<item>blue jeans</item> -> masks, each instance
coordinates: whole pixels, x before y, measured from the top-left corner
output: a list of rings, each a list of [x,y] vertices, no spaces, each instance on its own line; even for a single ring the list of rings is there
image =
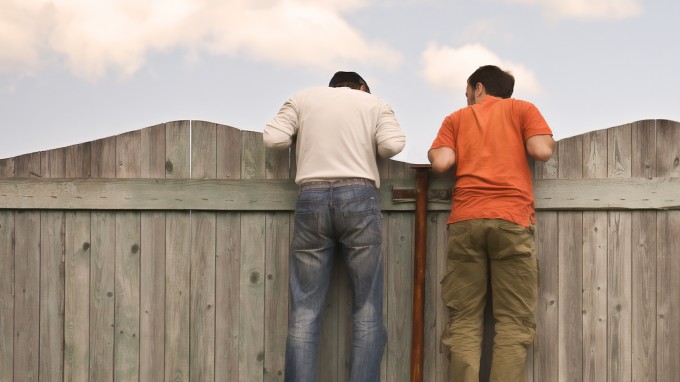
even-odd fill
[[[352,346],[350,356],[350,382],[380,381],[380,365],[387,337],[382,315],[383,283],[384,268],[381,247],[382,238],[377,190],[371,185],[366,184],[304,190],[300,192],[296,206],[294,232],[290,251],[289,282],[291,301],[290,306],[288,335],[286,345],[285,382],[311,382],[317,380],[318,347],[321,324],[320,320],[330,281],[334,254],[341,254],[347,265],[353,301],[352,306]]]

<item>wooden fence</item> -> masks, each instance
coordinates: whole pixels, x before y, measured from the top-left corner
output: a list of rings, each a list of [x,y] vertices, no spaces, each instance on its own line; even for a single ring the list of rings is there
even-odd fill
[[[292,181],[296,167],[288,151],[265,151],[260,134],[206,122],[175,121],[92,142],[0,160],[0,381],[282,381],[287,323],[287,256],[296,188]],[[680,369],[680,123],[650,119],[559,141],[554,159],[534,166],[541,279],[537,337],[527,362],[530,381],[679,381]],[[398,192],[415,188],[415,176],[410,164],[383,160],[381,192],[386,269],[384,311],[389,340],[382,363],[382,381],[409,381],[415,201]],[[432,176],[428,212],[425,312],[424,381],[448,381],[448,362],[438,343],[447,315],[440,299],[439,285],[445,266],[448,201],[444,196],[454,180]],[[347,381],[350,340],[350,297],[342,263],[338,261],[323,317],[320,381]]]

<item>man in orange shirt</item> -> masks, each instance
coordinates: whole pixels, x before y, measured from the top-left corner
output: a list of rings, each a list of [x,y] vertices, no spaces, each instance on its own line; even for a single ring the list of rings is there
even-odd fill
[[[526,381],[524,367],[527,347],[532,343],[535,333],[535,314],[538,285],[538,265],[534,240],[535,228],[534,198],[527,156],[543,162],[551,158],[554,145],[551,130],[537,108],[531,103],[510,98],[514,87],[514,77],[496,66],[488,65],[479,68],[468,78],[466,92],[468,106],[446,117],[427,155],[435,172],[445,172],[455,166],[456,179],[448,228],[449,244],[446,275],[442,281],[442,297],[450,311],[450,318],[441,342],[451,350],[451,381],[478,381],[488,277],[491,282],[495,328],[494,346],[490,380],[498,382]]]

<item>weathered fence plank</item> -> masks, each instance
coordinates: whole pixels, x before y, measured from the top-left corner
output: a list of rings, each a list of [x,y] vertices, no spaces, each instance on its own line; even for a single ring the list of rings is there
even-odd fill
[[[142,212],[140,218],[140,239],[142,248],[140,262],[140,324],[139,332],[140,370],[139,377],[140,381],[151,381],[160,382],[165,381],[164,375],[165,369],[164,364],[165,313],[165,267],[166,239],[165,235],[166,223],[164,212]],[[141,144],[140,161],[142,178],[165,178],[166,144],[166,133],[165,124],[148,127],[141,130]]]
[[[0,278],[0,380],[5,381],[10,381],[13,377],[14,351],[14,317],[15,313],[14,308],[14,283],[15,265],[14,252],[15,212],[8,210],[0,210],[0,269],[4,269],[4,276]],[[0,160],[0,178],[10,178],[14,176],[14,158]]]
[[[192,212],[191,261],[191,277],[190,298],[191,302],[190,317],[190,381],[209,381],[214,379],[215,317],[215,273],[216,221],[214,212]],[[191,177],[195,179],[214,179],[216,175],[216,124],[205,122],[193,122],[191,138]]]
[[[265,331],[264,381],[283,381],[285,362],[285,346],[288,324],[288,253],[291,234],[290,222],[294,222],[294,214],[287,212],[271,212],[266,215],[265,220],[266,224],[265,279],[265,327],[269,329]],[[290,175],[290,150],[266,150],[266,169],[265,178],[270,179],[288,179]]]
[[[189,367],[190,299],[190,247],[191,229],[190,214],[186,212],[166,212],[166,283],[165,288],[166,298],[165,341],[165,381],[184,381],[189,380]],[[190,177],[190,133],[188,121],[179,121],[166,124],[166,160],[165,164],[166,178],[177,179],[185,179]]]
[[[116,215],[115,262],[115,296],[114,377],[114,381],[123,381],[138,380],[139,374],[140,351],[139,347],[140,297],[140,260],[143,250],[141,243],[141,221],[139,212],[121,212]],[[139,178],[141,174],[141,131],[118,135],[116,142],[116,178]]]
[[[64,286],[65,272],[64,268],[65,244],[64,240],[65,230],[65,219],[63,211],[42,211],[41,216],[41,240],[40,277],[41,281],[40,296],[40,379],[46,381],[61,380],[63,376],[64,312]],[[66,148],[41,152],[41,164],[43,177],[48,177],[62,178],[66,176]]]
[[[583,347],[583,317],[582,313],[583,267],[583,212],[564,211],[558,214],[559,296],[559,354],[559,375],[560,381],[581,381],[583,374],[583,357],[581,356]],[[582,146],[583,140],[581,136],[561,140],[558,147],[559,163],[558,173],[560,178],[575,179],[582,177],[583,165]]]
[[[115,288],[115,232],[116,213],[104,211],[92,211],[91,216],[91,240],[90,252],[91,264],[90,273],[90,357],[89,380],[106,381],[113,381],[114,340]],[[91,173],[94,178],[115,178],[116,166],[116,136],[92,142]]]
[[[657,302],[657,381],[670,381],[680,375],[680,363],[677,358],[680,353],[680,305],[677,300],[680,293],[680,262],[680,242],[678,232],[680,232],[680,214],[676,211],[662,212],[657,213]],[[666,121],[657,121],[656,129],[657,135],[657,159],[656,164],[657,176],[680,176],[680,131],[676,124]]]
[[[89,339],[90,313],[89,299],[90,295],[90,267],[91,229],[91,217],[89,211],[70,211],[65,214],[65,267],[64,352],[64,380],[87,381],[89,373],[90,359],[90,343]],[[67,148],[65,169],[67,177],[81,178],[91,176],[91,143],[85,143]]]
[[[631,239],[632,275],[631,285],[632,295],[632,337],[632,380],[637,381],[656,381],[657,350],[656,343],[656,282],[657,226],[656,211],[633,211],[632,216],[632,235]],[[632,124],[632,139],[633,151],[631,169],[631,176],[650,178],[656,176],[656,130],[654,121],[643,121]]]
[[[240,222],[240,214],[236,212],[230,213],[218,212],[216,216],[216,294],[215,298],[216,310],[215,380],[220,381],[239,381],[239,348],[240,286],[240,261],[241,257],[240,242],[241,231]],[[218,126],[216,134],[217,156],[216,165],[217,169],[216,174],[218,179],[241,179],[241,152],[242,142],[240,130],[224,126]]]
[[[632,282],[631,257],[631,212],[610,211],[609,215],[608,234],[608,337],[607,346],[609,350],[607,366],[608,371],[607,375],[610,381],[631,381],[631,345],[630,341],[631,327],[631,295],[630,286]],[[631,174],[632,140],[631,131],[631,124],[614,127],[608,130],[608,177],[613,178],[630,178]]]
[[[598,382],[606,380],[607,369],[607,247],[603,245],[607,239],[607,212],[589,211],[583,211],[583,364],[583,382]],[[603,130],[583,135],[583,178],[607,178],[607,131]]]
[[[240,358],[239,362],[240,368],[239,377],[241,381],[249,381],[262,380],[265,354],[264,343],[265,313],[264,304],[266,235],[265,235],[266,217],[264,213],[248,213],[241,215],[241,232],[247,234],[241,236],[241,246],[240,305]],[[253,132],[242,132],[243,151],[241,173],[243,179],[265,179],[265,149],[261,136]]]
[[[14,380],[37,381],[39,370],[39,331],[40,265],[40,212],[32,211],[16,212],[15,219],[14,278],[14,300]],[[19,156],[15,160],[15,176],[25,177],[40,176],[40,153]]]

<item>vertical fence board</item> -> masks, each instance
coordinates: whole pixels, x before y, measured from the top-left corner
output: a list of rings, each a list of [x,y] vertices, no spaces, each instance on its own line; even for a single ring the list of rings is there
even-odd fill
[[[89,381],[113,381],[114,321],[115,287],[114,283],[115,271],[115,226],[116,216],[115,212],[93,211],[91,215],[91,240],[90,255],[91,259],[90,280],[90,356]],[[112,137],[92,142],[92,151],[91,170],[93,178],[115,178],[116,166],[116,138]]]
[[[631,257],[631,212],[609,211],[608,241],[608,342],[608,381],[631,381],[631,293],[630,286],[632,282]],[[613,178],[629,178],[631,174],[631,137],[631,124],[608,129],[608,177]]]
[[[385,270],[386,277],[387,307],[387,314],[385,318],[387,326],[388,341],[384,358],[386,358],[386,381],[404,381],[410,379],[410,364],[412,325],[413,275],[414,234],[415,224],[414,214],[395,212],[388,215],[388,233],[382,240],[388,240],[387,251],[384,251],[387,266]],[[388,170],[390,179],[415,178],[415,170],[411,169],[409,164],[389,161]]]
[[[14,289],[15,293],[14,318],[14,380],[29,381],[37,381],[39,369],[39,313],[40,281],[40,213],[32,211],[18,211],[15,215],[15,236],[16,240],[14,257]],[[15,177],[30,177],[41,176],[41,162],[40,153],[21,155],[15,159]]]
[[[186,212],[166,212],[166,271],[165,338],[165,381],[189,381],[189,367],[190,299],[190,240],[191,236],[190,213]],[[166,178],[179,179],[186,179],[190,177],[190,140],[190,129],[188,120],[166,123]]]
[[[139,371],[140,353],[139,349],[140,299],[140,260],[143,250],[141,246],[140,212],[118,212],[116,217],[115,260],[115,305],[114,318],[115,322],[114,351],[114,381],[130,381],[139,379]],[[137,178],[141,176],[141,131],[137,131],[117,136],[116,143],[116,178]]]
[[[65,215],[65,287],[64,350],[64,380],[73,381],[87,381],[89,373],[89,296],[90,252],[90,214],[85,212],[67,211]]]
[[[582,251],[583,221],[582,212],[559,212],[558,217],[559,234],[558,239],[559,265],[559,344],[560,348],[559,369],[559,381],[580,381],[583,376],[583,330],[582,301],[583,263]],[[578,136],[561,141],[559,147],[559,177],[569,179],[581,178],[583,169],[582,144],[582,137]]]
[[[558,381],[559,353],[559,342],[555,333],[558,333],[559,295],[559,257],[557,241],[558,235],[558,225],[557,212],[549,211],[537,211],[536,216],[537,221],[536,228],[536,245],[540,271],[537,310],[536,314],[537,334],[533,345],[534,361],[533,380],[538,381]],[[559,154],[560,142],[556,142],[555,153],[547,162],[532,161],[534,169],[533,173],[534,179],[554,179],[558,177]]]
[[[632,381],[631,353],[632,349],[631,340],[631,286],[632,282],[631,257],[632,252],[631,245],[631,212],[616,212],[612,211],[609,215],[608,248],[609,265],[608,270],[609,274],[608,299],[608,343],[609,355],[608,366],[608,381]]]
[[[390,213],[388,224],[388,252],[386,275],[387,273],[387,322],[388,344],[385,355],[387,359],[386,381],[404,381],[409,379],[410,371],[410,359],[411,323],[412,319],[411,314],[413,290],[412,283],[413,246],[412,233],[414,229],[414,218],[412,214],[398,213]]]
[[[89,375],[90,357],[89,335],[90,313],[89,297],[90,293],[90,260],[91,238],[91,217],[89,211],[67,211],[65,215],[65,282],[64,333],[64,379],[71,381],[87,381]],[[85,178],[91,176],[91,142],[68,147],[66,153],[66,177],[73,178]]]
[[[426,271],[426,293],[425,316],[425,344],[424,355],[425,361],[423,381],[449,381],[449,363],[448,350],[441,343],[441,338],[448,323],[448,310],[442,300],[440,282],[446,274],[446,263],[448,252],[448,238],[447,223],[450,212],[446,211],[428,212]]]
[[[216,311],[215,381],[239,381],[239,350],[240,284],[239,280],[241,266],[240,233],[240,212],[218,212],[216,218],[216,273],[215,277],[216,287],[215,297]],[[241,151],[242,143],[240,131],[230,127],[218,125],[216,133],[217,151],[216,171],[218,179],[241,179]]]
[[[265,260],[263,255],[266,250],[265,245],[266,241],[265,232],[265,213],[243,213],[241,217],[241,232],[248,235],[241,235],[241,247],[242,255],[241,259],[240,314],[240,336],[239,341],[240,353],[240,381],[258,381],[263,379],[264,343],[264,292]]]
[[[140,322],[139,332],[140,370],[139,377],[140,381],[155,381],[160,382],[165,380],[164,373],[165,296],[165,258],[166,242],[165,233],[166,225],[164,212],[142,212],[140,218],[140,239],[142,248],[140,262]],[[165,125],[161,124],[141,130],[140,170],[142,178],[165,178],[166,142]]]
[[[272,213],[266,215],[266,258],[265,267],[266,271],[265,288],[265,343],[264,376],[264,381],[283,381],[283,374],[285,363],[285,346],[288,323],[288,249],[290,240],[289,213]]]
[[[0,210],[0,267],[3,271],[3,277],[0,277],[0,381],[10,381],[13,377],[13,369],[14,355],[13,351],[14,339],[13,333],[14,329],[14,276],[15,272],[14,251],[14,212],[9,210]],[[14,159],[4,159],[0,161],[0,178],[6,178],[13,177],[14,173]]]
[[[240,305],[241,309],[240,322],[240,373],[239,377],[241,381],[263,380],[264,354],[264,321],[265,313],[264,309],[265,245],[266,241],[265,232],[265,213],[243,213],[241,217],[241,232],[248,234],[241,236],[241,249],[242,253],[240,283]],[[261,135],[257,133],[243,131],[242,136],[242,166],[241,173],[243,179],[265,179],[265,150]]]
[[[607,240],[607,211],[583,211],[583,381],[599,382],[606,381],[607,371],[607,249],[605,244]],[[607,130],[596,131],[583,135],[583,178],[606,178],[608,158],[607,151]]]
[[[275,212],[266,214],[266,250],[265,269],[266,273],[265,286],[265,337],[264,381],[283,381],[283,376],[285,364],[285,345],[287,333],[288,321],[288,253],[291,229],[289,225],[292,213],[284,212]],[[265,158],[266,162],[266,171],[265,178],[270,179],[290,179],[290,167],[289,158],[291,154],[291,150],[267,150]]]
[[[47,381],[63,379],[64,309],[64,284],[65,272],[64,267],[65,245],[64,239],[65,231],[65,216],[63,211],[42,211],[41,216],[41,262],[40,271],[41,275],[40,300],[40,380]],[[58,149],[42,152],[41,160],[43,169],[43,177],[61,178],[65,177],[66,149]]]
[[[216,224],[214,212],[194,212],[192,214],[191,260],[190,315],[190,380],[195,381],[214,380],[214,359],[215,335],[215,276]],[[214,179],[216,175],[216,125],[211,123],[193,121],[192,125],[191,144],[192,144],[191,155],[192,179]]]
[[[632,211],[632,235],[631,239],[632,253],[632,303],[632,334],[631,338],[632,346],[632,380],[637,381],[656,381],[656,301],[656,282],[657,224],[655,211]],[[632,156],[631,175],[635,177],[645,177],[650,178],[656,175],[656,130],[654,121],[643,121],[632,124],[632,152],[636,154]]]
[[[432,381],[447,381],[450,379],[449,370],[449,351],[445,347],[441,345],[441,337],[448,323],[449,313],[447,308],[443,302],[442,298],[440,282],[444,277],[446,273],[446,261],[448,253],[448,237],[447,224],[449,212],[438,212],[436,216],[436,222],[428,229],[437,231],[437,239],[432,250],[432,255],[429,259],[428,271],[432,269],[431,274],[434,279],[436,294],[436,327],[435,331],[436,335],[435,349],[436,361],[436,369]]]
[[[657,381],[670,381],[680,375],[680,363],[677,356],[680,352],[680,305],[677,300],[680,293],[680,249],[680,243],[678,239],[680,230],[680,211],[658,211],[657,216],[657,306]],[[656,126],[657,140],[657,158],[656,165],[658,177],[680,177],[680,129],[677,124],[669,121],[659,120]]]

